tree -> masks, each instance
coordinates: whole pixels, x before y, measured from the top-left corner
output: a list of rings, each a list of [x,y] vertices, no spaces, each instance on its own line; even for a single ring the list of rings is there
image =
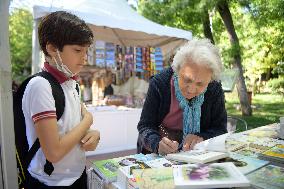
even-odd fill
[[[163,25],[180,28],[181,29],[187,30],[192,32],[194,37],[195,36],[199,37],[203,36],[203,32],[201,16],[201,10],[198,4],[199,0],[182,0],[184,1],[176,0],[163,0],[165,1],[157,0],[150,0],[152,1],[144,0],[140,0],[138,6],[138,12],[147,18]]]
[[[16,9],[10,14],[9,21],[9,26],[10,46],[11,52],[12,74],[12,79],[19,83],[31,73],[31,68],[32,46],[32,21],[33,23],[32,15],[29,11],[22,9]]]
[[[231,14],[228,3],[226,0],[220,0],[217,4],[217,9],[221,16],[229,35],[229,37],[233,51],[233,57],[234,61],[233,65],[238,68],[239,73],[239,77],[237,83],[237,88],[242,109],[242,114],[245,115],[250,115],[252,114],[252,110],[248,99],[247,89],[245,83],[242,64],[241,61],[241,57],[239,41],[237,34],[236,34]]]
[[[202,18],[203,30],[204,36],[209,39],[210,39],[210,40],[214,45],[215,43],[211,29],[210,18],[208,8],[205,6],[202,7],[203,11]]]
[[[209,12],[213,12],[216,8],[220,14],[226,28],[230,35],[231,46],[230,51],[232,53],[226,53],[228,62],[231,62],[231,55],[233,58],[235,67],[237,67],[239,71],[239,77],[237,86],[243,115],[252,115],[252,110],[248,101],[247,91],[243,74],[243,70],[241,62],[241,57],[239,41],[235,31],[232,18],[227,1],[216,1],[194,0],[189,1],[189,0],[180,1],[176,0],[168,1],[161,1],[157,0],[149,1],[141,0],[139,3],[139,9],[142,14],[146,17],[159,23],[164,25],[168,25],[188,30],[192,30],[194,36],[204,36],[210,39],[214,44],[214,40],[211,28],[210,21],[209,16],[210,18]],[[220,22],[218,28],[222,28],[222,27]],[[203,29],[203,34],[202,31],[202,27]]]
[[[257,55],[255,58],[257,63],[255,64],[254,69],[262,73],[266,73],[267,76],[266,79],[270,79],[271,70],[273,70],[279,63],[284,61],[284,42],[283,38],[284,28],[284,1],[276,1],[252,0],[248,6],[248,9],[251,14],[252,23],[257,26],[257,32],[255,36],[255,44],[257,44],[257,48],[254,48]]]

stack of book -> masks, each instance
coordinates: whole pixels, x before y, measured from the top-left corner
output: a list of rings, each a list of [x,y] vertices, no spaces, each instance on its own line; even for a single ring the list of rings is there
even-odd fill
[[[163,57],[161,48],[157,47],[155,49],[155,71],[159,71],[158,72],[163,70]]]
[[[144,72],[142,61],[142,48],[140,47],[136,47],[135,50],[135,63],[136,61],[135,70],[137,72]]]
[[[95,48],[96,58],[95,56],[96,60],[95,63],[97,67],[104,68],[105,66],[105,42],[103,41],[96,41],[95,44]]]
[[[125,47],[125,54],[124,59],[125,57],[124,73],[125,76],[124,77],[128,79],[129,78],[131,77],[133,72],[134,72],[134,53],[133,55],[134,48],[132,47]]]
[[[246,176],[254,187],[266,189],[283,189],[284,187],[284,168],[282,167],[277,166],[273,165],[268,165],[264,167],[263,167],[260,169],[253,172]]]
[[[142,169],[137,169],[133,170],[133,175],[134,179],[129,181],[129,186],[135,186],[136,188],[143,189],[149,188],[158,189],[173,189],[174,187],[173,168],[174,167],[162,167],[162,168]],[[130,188],[132,187],[127,187]]]
[[[95,161],[92,163],[92,167],[97,174],[105,183],[108,183],[115,182],[117,179],[118,168],[123,167],[132,165],[136,165],[141,162],[149,161],[155,159],[161,158],[160,156],[153,154],[146,155],[140,154],[136,154],[134,155],[126,156],[122,157],[109,159],[103,160]]]
[[[156,74],[155,71],[156,67],[155,62],[155,48],[151,47],[150,48],[150,74],[152,75]]]
[[[119,173],[117,185],[121,188],[136,189],[153,188],[157,189],[190,188],[213,188],[236,187],[246,187],[250,185],[249,182],[243,174],[234,164],[230,162],[225,163],[197,164],[173,165],[170,167],[160,165],[161,167],[157,166],[154,168],[142,168],[138,166],[134,166],[133,170],[129,169],[125,171],[126,167],[123,167],[118,170],[124,170]],[[121,182],[119,177],[124,177],[124,182]],[[163,157],[160,161],[167,161]]]
[[[267,160],[278,163],[280,163],[284,164],[284,145],[277,145],[264,152],[260,154],[259,153],[259,158]]]
[[[117,181],[111,185],[115,185],[118,188],[138,189],[147,188],[164,189],[181,188],[209,188],[242,187],[247,187],[251,185],[257,188],[284,189],[284,170],[283,165],[284,161],[284,141],[273,138],[252,136],[247,133],[238,133],[234,136],[228,136],[228,134],[221,135],[202,142],[196,145],[193,151],[184,151],[173,154],[168,154],[164,157],[152,154],[148,155],[139,154],[135,155],[94,162],[92,174],[89,175],[89,179],[93,179],[96,183],[93,187],[99,189],[105,187],[104,183]]]
[[[227,162],[228,163],[223,163],[201,164],[191,164],[174,167],[173,171],[175,188],[177,189],[204,188],[209,188],[242,187],[246,187],[250,186],[249,182],[245,176],[237,169],[233,163]]]
[[[276,138],[278,137],[277,133],[277,129],[276,124],[273,124],[271,125],[260,127],[246,131],[247,132],[244,132],[245,135],[258,137],[259,138],[265,138],[263,137],[272,138]]]
[[[229,152],[234,152],[238,150],[242,149],[248,146],[248,145],[247,143],[234,140],[227,140],[226,143],[226,150],[227,148]]]
[[[246,175],[270,163],[268,162],[270,161],[261,160],[253,157],[245,156],[236,153],[232,153],[231,152],[230,157],[218,160],[217,162],[219,163],[226,162],[232,162],[242,173]]]
[[[116,66],[115,57],[115,45],[112,43],[106,43],[105,46],[105,55],[106,67],[110,69],[114,70]]]
[[[121,188],[135,189],[139,187],[136,180],[137,180],[133,175],[133,171],[136,170],[141,170],[157,168],[157,169],[167,167],[172,167],[173,164],[169,161],[164,158],[160,158],[152,160],[149,161],[139,162],[135,164],[123,167],[120,167],[118,171],[117,181],[117,185]]]

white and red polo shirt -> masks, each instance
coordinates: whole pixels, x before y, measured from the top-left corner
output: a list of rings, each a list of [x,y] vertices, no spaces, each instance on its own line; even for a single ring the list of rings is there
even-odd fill
[[[82,174],[85,168],[86,162],[85,151],[80,149],[80,144],[78,144],[57,163],[53,163],[54,169],[53,173],[49,176],[44,171],[44,167],[46,159],[40,147],[30,164],[28,170],[30,174],[41,182],[49,186],[68,186],[73,184]],[[22,101],[22,107],[25,118],[27,137],[30,149],[37,137],[35,130],[35,122],[39,121],[39,120],[52,117],[56,118],[56,111],[55,104],[50,83],[45,79],[39,76],[38,76],[31,79],[26,88]],[[76,89],[76,80],[68,78],[61,72],[47,63],[45,63],[43,70],[47,71],[53,75],[60,83],[65,96],[65,107],[63,115],[57,122],[59,135],[64,135],[67,133],[81,121],[81,110],[80,97]]]

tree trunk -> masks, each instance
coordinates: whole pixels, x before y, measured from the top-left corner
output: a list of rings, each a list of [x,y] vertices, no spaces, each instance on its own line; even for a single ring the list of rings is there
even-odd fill
[[[209,39],[212,43],[213,44],[215,44],[213,36],[210,25],[210,22],[208,10],[204,5],[203,10],[202,19],[203,29],[203,30],[205,37]]]
[[[242,111],[242,115],[244,115],[248,116],[252,115],[252,110],[248,100],[247,89],[245,83],[241,61],[240,49],[239,40],[235,31],[235,30],[231,14],[229,8],[227,0],[220,0],[217,4],[217,8],[220,15],[223,21],[228,33],[232,48],[233,48],[234,66],[238,68],[239,72],[237,84],[237,89],[241,106]]]

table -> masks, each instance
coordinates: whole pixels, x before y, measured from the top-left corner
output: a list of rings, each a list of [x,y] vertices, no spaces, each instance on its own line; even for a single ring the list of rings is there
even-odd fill
[[[91,112],[94,118],[94,122],[90,129],[96,129],[100,131],[100,142],[98,146],[95,151],[87,152],[86,153],[87,156],[95,155],[127,150],[136,149],[138,134],[137,125],[139,121],[142,109],[131,108],[120,110],[115,108],[109,107],[104,107],[98,108],[90,106],[86,109]]]
[[[251,145],[253,138],[257,139],[256,143],[253,142],[253,144],[258,144],[257,142],[261,141],[262,138],[264,142],[265,141],[269,141],[271,142],[263,145],[269,147],[269,145],[274,143],[276,144],[280,144],[284,145],[284,140],[279,139],[276,130],[278,126],[278,124],[271,124],[265,126],[250,130],[245,131],[240,133],[235,133],[231,136],[233,136],[238,140],[241,142],[250,143]],[[117,186],[117,183],[113,183],[107,184],[97,178],[98,179],[98,183],[105,188],[110,189],[122,189]],[[266,175],[265,180],[269,183],[268,181],[273,179],[275,173],[270,174]],[[272,165],[276,165],[284,168],[284,164],[280,163],[276,163],[272,161],[268,164],[268,166]],[[261,183],[262,179],[261,181],[258,177],[257,179],[257,183]],[[253,186],[249,187],[246,188],[256,188]],[[254,171],[250,173],[247,174],[249,175],[254,172]],[[277,173],[278,177],[281,173],[279,174]],[[94,187],[97,188],[101,188],[99,187]],[[279,182],[282,183],[283,181]],[[284,184],[283,187],[284,189]]]

